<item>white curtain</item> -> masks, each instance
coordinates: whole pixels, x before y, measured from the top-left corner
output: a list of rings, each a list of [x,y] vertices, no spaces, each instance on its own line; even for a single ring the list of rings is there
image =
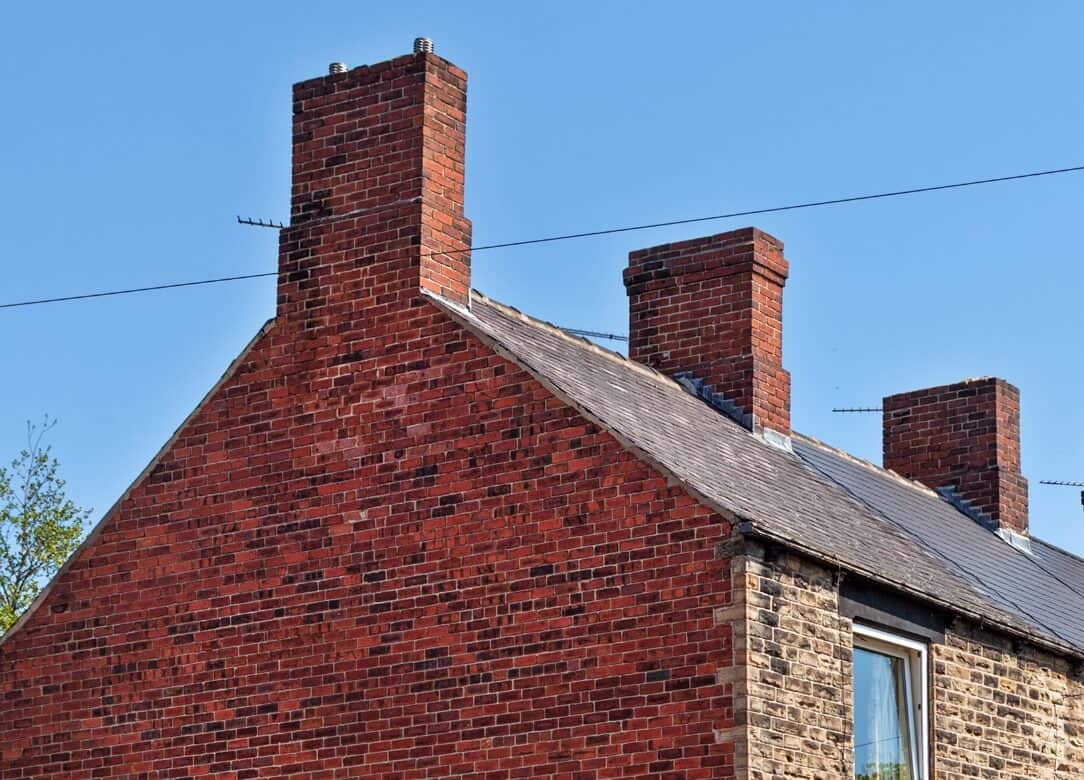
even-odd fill
[[[908,711],[906,688],[906,663],[904,659],[856,647],[854,656],[855,674],[855,776],[864,780],[912,780],[910,717]]]

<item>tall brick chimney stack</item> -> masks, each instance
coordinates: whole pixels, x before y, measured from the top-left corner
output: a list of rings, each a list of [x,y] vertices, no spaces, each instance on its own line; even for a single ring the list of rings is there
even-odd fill
[[[331,74],[293,85],[293,158],[290,226],[280,232],[279,316],[301,324],[306,329],[347,328],[352,321],[375,318],[424,289],[466,306],[470,287],[470,223],[463,214],[465,141],[466,73],[434,54],[423,50],[379,64],[347,70],[341,63],[333,63]]]
[[[790,436],[790,375],[782,366],[782,296],[789,269],[781,241],[753,227],[725,233],[631,252],[624,278],[630,303],[629,357],[669,375],[689,373],[735,408],[735,416],[754,432],[772,431]]]
[[[883,402],[883,440],[884,466],[936,490],[946,490],[988,520],[994,529],[1007,529],[1023,535],[1028,533],[1028,486],[1021,473],[1019,390],[1014,386],[998,378],[979,378],[948,385],[889,396]]]

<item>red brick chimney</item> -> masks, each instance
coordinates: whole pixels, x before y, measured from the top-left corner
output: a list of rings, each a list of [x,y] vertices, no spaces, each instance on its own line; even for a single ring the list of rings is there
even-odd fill
[[[883,448],[884,466],[936,490],[948,489],[952,495],[990,521],[994,529],[1008,529],[1020,534],[1028,533],[1028,487],[1020,466],[1019,390],[1014,386],[998,378],[981,378],[885,397],[883,404]]]
[[[790,436],[790,375],[782,366],[782,295],[789,268],[780,241],[754,227],[632,252],[624,277],[630,304],[629,357],[672,376],[688,372],[734,407],[734,416],[758,434],[767,429]]]
[[[347,70],[335,63],[332,74],[296,84],[293,90],[293,164],[290,226],[280,232],[279,315],[314,331],[326,326],[347,328],[360,317],[372,321],[425,288],[466,306],[470,285],[470,222],[463,216],[466,73],[436,55],[423,51],[378,64]]]

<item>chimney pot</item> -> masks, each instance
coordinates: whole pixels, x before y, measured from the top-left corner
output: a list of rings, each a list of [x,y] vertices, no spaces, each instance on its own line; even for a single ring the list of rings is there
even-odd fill
[[[414,39],[413,49],[414,53],[434,53],[434,48],[433,42],[431,39],[424,37],[418,37]]]
[[[342,62],[333,62],[329,64],[328,72],[333,75],[338,74],[346,73],[348,69],[346,64]]]

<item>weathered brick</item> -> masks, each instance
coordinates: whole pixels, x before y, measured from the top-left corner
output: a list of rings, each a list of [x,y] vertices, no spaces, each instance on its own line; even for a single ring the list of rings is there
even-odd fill
[[[736,534],[730,524],[432,305],[424,289],[468,306],[470,225],[462,211],[465,74],[431,54],[420,54],[296,85],[292,222],[281,236],[278,317],[256,339],[100,527],[26,622],[0,645],[0,775],[4,777],[560,778],[625,777],[846,780],[853,778],[852,624],[840,611],[840,573],[804,556]],[[1084,684],[1079,666],[958,618],[930,651],[933,778],[1084,778]],[[727,382],[736,365],[773,369],[741,391],[762,424],[789,432],[787,385],[776,331],[786,270],[780,243],[749,229],[633,254],[629,283],[636,354],[666,371],[701,356]],[[752,331],[738,354],[710,354],[705,321]],[[730,321],[718,301],[747,302]],[[659,341],[656,324],[685,335]]]

